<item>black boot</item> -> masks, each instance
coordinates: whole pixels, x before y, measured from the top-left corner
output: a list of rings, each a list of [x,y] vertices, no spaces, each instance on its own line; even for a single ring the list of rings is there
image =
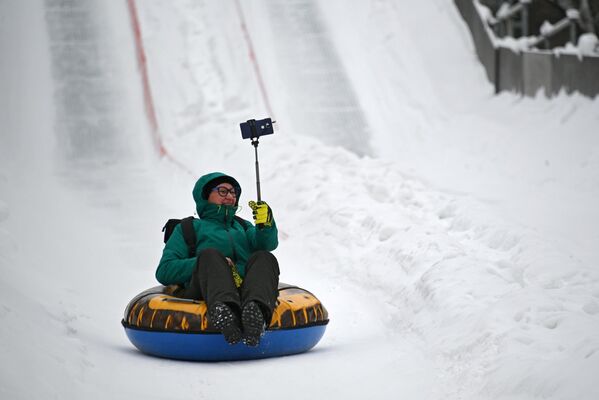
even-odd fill
[[[261,312],[267,327],[271,320],[273,311],[277,305],[279,273],[279,268],[277,260],[271,253],[264,251],[258,251],[253,254],[248,261],[246,268],[246,274],[240,290],[240,298],[242,306],[249,305],[250,302],[255,302]]]
[[[242,311],[241,319],[243,330],[243,343],[248,346],[255,347],[259,345],[261,338],[265,330],[265,320],[262,312],[259,306],[255,302],[251,301],[245,305]]]
[[[242,339],[242,335],[239,322],[239,318],[227,304],[221,302],[217,302],[209,309],[209,317],[210,323],[224,335],[226,341],[231,345],[238,343]]]

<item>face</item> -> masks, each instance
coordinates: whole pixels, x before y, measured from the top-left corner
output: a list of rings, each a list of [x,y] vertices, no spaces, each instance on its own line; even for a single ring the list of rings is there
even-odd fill
[[[211,191],[208,197],[208,202],[219,205],[235,205],[237,199],[235,194],[231,192],[235,190],[232,185],[228,183],[221,183]],[[227,194],[223,197],[221,192],[219,193],[219,191]]]

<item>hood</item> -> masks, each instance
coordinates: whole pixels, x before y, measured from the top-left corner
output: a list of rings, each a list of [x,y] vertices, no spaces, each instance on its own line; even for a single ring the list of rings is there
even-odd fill
[[[210,203],[207,200],[207,196],[204,189],[208,190],[215,186],[217,183],[228,182],[236,189],[237,195],[235,206],[236,210],[241,194],[241,188],[237,180],[230,176],[220,172],[214,172],[201,176],[197,181],[192,192],[194,200],[196,204],[196,209],[198,217],[202,217],[202,215]]]

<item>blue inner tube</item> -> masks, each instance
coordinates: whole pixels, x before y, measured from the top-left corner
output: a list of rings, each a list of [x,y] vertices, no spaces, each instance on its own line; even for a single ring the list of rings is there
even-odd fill
[[[201,361],[224,361],[256,359],[296,354],[308,351],[316,345],[325,333],[326,325],[316,325],[289,329],[267,330],[257,347],[250,347],[243,344],[229,345],[225,340],[223,335],[219,333],[197,333],[163,332],[134,328],[126,325],[123,321],[128,338],[141,352],[158,357],[186,360]]]

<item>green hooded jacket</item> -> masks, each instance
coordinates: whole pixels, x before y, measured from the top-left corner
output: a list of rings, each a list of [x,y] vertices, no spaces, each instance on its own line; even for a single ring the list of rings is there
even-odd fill
[[[274,218],[270,227],[258,228],[248,221],[244,221],[245,227],[234,218],[241,193],[240,185],[234,178],[219,172],[214,172],[203,176],[196,183],[193,192],[198,219],[194,217],[193,224],[197,239],[196,250],[196,255],[206,248],[215,248],[234,262],[241,277],[245,276],[246,263],[252,253],[259,250],[272,251],[278,246],[278,233]],[[159,282],[164,285],[176,284],[185,285],[189,282],[196,263],[196,257],[189,258],[189,252],[183,236],[181,225],[177,225],[173,232],[165,245],[162,256],[156,271],[156,277]],[[206,192],[215,186],[214,181],[231,183],[237,190],[237,201],[234,206],[226,205],[218,205],[208,202]]]

